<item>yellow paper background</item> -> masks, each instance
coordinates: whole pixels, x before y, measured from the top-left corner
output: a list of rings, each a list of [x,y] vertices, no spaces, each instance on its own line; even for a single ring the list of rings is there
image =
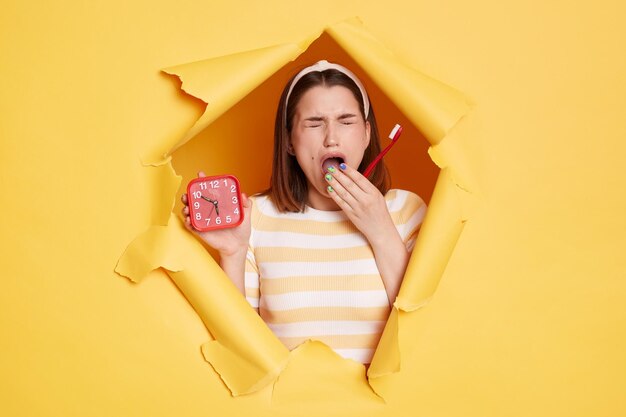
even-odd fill
[[[0,17],[2,205],[2,271],[6,284],[0,296],[2,339],[2,415],[364,415],[527,415],[612,416],[626,413],[622,392],[626,381],[625,239],[626,177],[621,166],[625,152],[626,62],[623,52],[623,7],[612,1],[577,7],[568,2],[503,4],[485,1],[439,4],[428,2],[315,3],[315,7],[276,1],[270,7],[252,2],[242,10],[230,3],[111,2],[98,6],[69,1],[53,4],[4,4]],[[200,348],[210,337],[197,315],[171,281],[158,271],[136,286],[112,272],[127,244],[152,224],[168,221],[151,211],[161,191],[145,187],[170,177],[163,167],[147,169],[140,162],[168,153],[205,109],[178,91],[178,83],[158,70],[212,56],[303,39],[327,25],[358,14],[374,34],[412,66],[463,91],[475,106],[453,139],[479,190],[455,252],[428,307],[399,317],[402,369],[384,383],[385,405],[359,385],[336,387],[344,394],[304,402],[296,389],[283,391],[297,399],[270,402],[269,390],[233,399],[214,371],[203,361]],[[301,362],[285,371],[298,376]],[[311,396],[318,385],[309,382]]]

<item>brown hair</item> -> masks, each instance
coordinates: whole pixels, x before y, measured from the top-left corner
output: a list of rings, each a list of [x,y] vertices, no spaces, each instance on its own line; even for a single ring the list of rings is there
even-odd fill
[[[274,151],[272,173],[269,189],[263,193],[270,196],[280,212],[303,212],[307,199],[308,186],[306,177],[299,165],[295,156],[288,152],[289,142],[295,110],[301,98],[309,89],[319,85],[327,87],[341,86],[350,90],[359,104],[361,115],[365,118],[362,95],[358,87],[352,79],[341,71],[334,69],[310,72],[302,77],[293,88],[289,97],[289,101],[286,106],[288,92],[295,76],[287,83],[280,98],[276,116],[274,135]],[[378,129],[373,109],[370,103],[368,119],[371,129],[369,146],[365,150],[358,171],[362,173],[381,151]],[[388,190],[390,185],[389,172],[381,159],[368,178],[384,195]]]

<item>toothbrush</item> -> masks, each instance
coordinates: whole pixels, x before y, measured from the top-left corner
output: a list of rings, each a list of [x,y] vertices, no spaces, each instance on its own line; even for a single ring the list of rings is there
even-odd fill
[[[384,156],[398,140],[402,132],[402,125],[396,124],[390,133],[388,137],[392,142],[372,161],[365,170],[363,175],[367,178],[369,175]]]

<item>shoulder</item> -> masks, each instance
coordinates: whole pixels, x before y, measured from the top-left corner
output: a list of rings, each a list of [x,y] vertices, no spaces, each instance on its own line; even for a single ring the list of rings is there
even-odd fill
[[[385,198],[388,208],[391,213],[396,212],[406,212],[404,211],[412,212],[426,208],[426,204],[421,197],[411,191],[399,189],[391,189],[385,194]]]
[[[249,199],[252,200],[254,205],[262,204],[266,204],[266,202],[270,201],[268,195],[262,194],[256,194],[251,196],[250,195]]]
[[[268,194],[258,194],[250,197],[253,203],[253,215],[264,216],[277,217],[281,215],[281,213],[276,206]]]
[[[416,194],[409,191],[397,189],[391,189],[385,196],[391,217],[407,247],[411,250],[415,240],[415,236],[420,228],[425,216],[427,208],[425,202]]]
[[[251,215],[253,224],[254,225],[255,221],[262,217],[268,210],[272,212],[275,211],[274,205],[268,195],[257,194],[249,197],[252,202],[252,211]]]
[[[252,201],[252,211],[251,216],[253,228],[263,222],[263,224],[280,222],[286,219],[297,218],[301,213],[295,213],[281,212],[277,207],[269,195],[258,194],[250,197]]]

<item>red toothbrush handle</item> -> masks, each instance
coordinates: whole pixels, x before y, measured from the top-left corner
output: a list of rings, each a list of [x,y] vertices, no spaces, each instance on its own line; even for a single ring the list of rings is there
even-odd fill
[[[395,131],[395,135],[391,138],[392,142],[370,163],[366,169],[363,174],[367,179],[375,167],[382,159],[385,155],[394,145],[397,142],[402,131],[402,127],[397,124],[398,129],[397,130],[392,130],[392,135]]]

